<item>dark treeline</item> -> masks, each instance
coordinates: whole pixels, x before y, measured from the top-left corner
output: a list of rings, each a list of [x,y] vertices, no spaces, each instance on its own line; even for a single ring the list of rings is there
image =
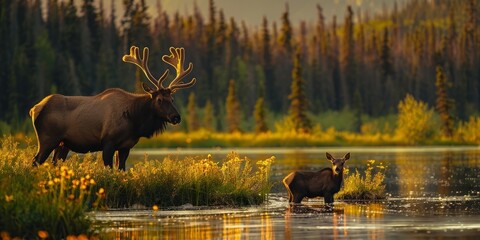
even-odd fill
[[[224,119],[217,116],[225,116],[225,105],[230,79],[235,82],[236,93],[244,116],[252,116],[257,98],[264,97],[266,109],[277,114],[287,114],[295,53],[300,50],[301,74],[305,82],[305,92],[311,113],[348,108],[361,114],[380,116],[395,112],[399,101],[408,93],[434,106],[436,98],[435,83],[437,67],[441,67],[449,82],[448,95],[455,100],[455,115],[462,119],[478,112],[480,104],[480,56],[477,51],[480,39],[478,20],[479,1],[415,0],[375,16],[357,12],[348,6],[341,26],[336,19],[326,20],[318,4],[318,18],[295,25],[290,21],[288,5],[278,19],[264,19],[258,26],[249,27],[233,18],[227,19],[222,9],[217,8],[214,1],[210,1],[208,16],[204,16],[194,4],[192,15],[171,14],[164,11],[159,0],[157,6],[146,6],[145,1],[124,0],[118,10],[108,1],[83,0],[78,6],[71,0],[49,0],[43,14],[41,0],[0,0],[0,120],[20,129],[20,124],[27,118],[29,108],[48,94],[57,93],[68,95],[92,95],[112,87],[118,87],[135,92],[144,76],[131,65],[123,63],[121,59],[131,45],[147,46],[151,48],[150,68],[157,77],[168,67],[161,60],[161,56],[168,53],[169,46],[186,48],[187,61],[193,62],[195,67],[191,75],[198,79],[196,86],[190,90],[177,93],[176,104],[183,108],[187,106],[188,92],[195,91],[196,105],[202,108],[210,101],[218,123]],[[153,17],[147,13],[147,9],[153,7],[159,16]],[[112,14],[105,14],[107,7]],[[222,128],[222,122],[215,127]]]

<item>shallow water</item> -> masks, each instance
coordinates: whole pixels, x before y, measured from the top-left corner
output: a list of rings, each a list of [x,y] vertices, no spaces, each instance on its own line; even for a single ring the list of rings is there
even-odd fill
[[[92,213],[96,225],[103,228],[107,238],[132,239],[143,238],[154,239],[158,238],[179,239],[243,238],[264,239],[316,239],[320,238],[341,239],[351,238],[356,239],[427,239],[448,238],[479,239],[480,232],[480,148],[468,147],[464,148],[336,148],[296,149],[241,149],[237,151],[242,155],[257,160],[275,155],[277,159],[273,167],[273,181],[279,182],[291,170],[316,170],[328,166],[324,151],[328,151],[339,158],[348,151],[353,155],[347,163],[350,170],[358,168],[361,172],[370,158],[387,164],[386,177],[386,190],[389,196],[387,200],[371,203],[336,201],[333,211],[323,208],[323,199],[311,199],[298,206],[290,207],[287,203],[285,190],[281,184],[276,184],[272,190],[268,202],[261,206],[238,208],[207,208],[187,206],[156,211],[146,210],[117,210]],[[210,149],[201,151],[143,150],[135,150],[128,164],[133,164],[132,159],[141,159],[146,151],[150,159],[160,159],[168,155],[174,158],[183,158],[185,154],[192,156],[205,156],[210,152],[216,160],[221,161],[231,149]]]

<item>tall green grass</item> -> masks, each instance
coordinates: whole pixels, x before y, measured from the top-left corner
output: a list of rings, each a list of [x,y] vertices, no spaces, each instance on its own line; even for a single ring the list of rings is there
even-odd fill
[[[104,167],[103,161],[92,154],[86,154],[81,157],[75,154],[56,166],[47,163],[37,168],[30,166],[36,147],[29,143],[22,143],[28,147],[22,147],[11,137],[6,137],[1,140],[0,162],[0,234],[28,239],[49,236],[55,238],[64,238],[70,235],[84,234],[88,236],[92,234],[91,222],[86,213],[97,208],[127,208],[135,205],[147,208],[188,204],[199,205],[241,205],[260,204],[265,200],[272,186],[269,178],[271,165],[274,161],[274,157],[254,162],[235,153],[231,153],[222,161],[216,161],[210,156],[204,159],[188,157],[183,160],[174,160],[167,158],[163,160],[146,160],[136,164],[125,172]]]
[[[91,222],[86,216],[86,211],[94,208],[93,205],[98,205],[102,195],[96,196],[94,192],[96,182],[88,176],[77,175],[72,169],[65,166],[59,167],[43,166],[36,168],[31,167],[31,161],[34,151],[32,146],[22,149],[18,147],[18,143],[11,138],[1,139],[0,160],[0,230],[3,239],[10,236],[28,239],[43,238],[63,238],[70,235],[92,234]]]

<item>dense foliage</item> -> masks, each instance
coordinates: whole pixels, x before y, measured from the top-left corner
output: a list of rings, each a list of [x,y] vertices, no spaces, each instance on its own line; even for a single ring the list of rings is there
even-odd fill
[[[478,112],[480,105],[479,65],[480,57],[477,53],[480,32],[478,11],[480,6],[476,0],[460,1],[438,0],[434,1],[414,0],[378,14],[356,12],[348,6],[342,26],[334,19],[325,19],[321,6],[317,6],[318,18],[313,22],[301,22],[298,26],[290,21],[288,8],[275,19],[264,19],[260,26],[249,26],[232,18],[226,20],[224,10],[216,8],[214,0],[210,1],[208,16],[203,16],[192,1],[192,13],[167,13],[159,3],[154,16],[150,16],[145,1],[133,0],[124,1],[115,8],[111,5],[111,15],[105,14],[107,7],[94,0],[72,1],[48,0],[46,4],[39,0],[0,1],[0,113],[0,127],[4,133],[10,130],[24,130],[31,125],[25,122],[30,107],[48,94],[55,92],[68,95],[93,95],[113,86],[133,91],[144,77],[132,66],[127,66],[119,60],[127,51],[130,45],[149,46],[151,50],[150,68],[156,76],[167,68],[160,59],[170,46],[185,47],[188,60],[195,64],[193,74],[199,81],[191,91],[195,91],[197,106],[202,109],[210,102],[208,113],[201,125],[207,129],[228,130],[224,115],[229,82],[233,78],[244,120],[252,115],[257,98],[264,97],[266,109],[277,117],[288,113],[290,87],[293,65],[294,45],[303,49],[300,57],[307,101],[311,103],[309,111],[316,114],[332,110],[338,111],[348,107],[356,112],[353,130],[360,131],[362,116],[383,116],[395,112],[397,104],[408,93],[433,107],[436,101],[435,80],[436,69],[439,65],[452,86],[447,91],[450,98],[455,99],[454,115],[464,121]],[[177,93],[176,104],[182,108],[186,107],[189,91]],[[255,127],[251,124],[245,131],[252,131]]]

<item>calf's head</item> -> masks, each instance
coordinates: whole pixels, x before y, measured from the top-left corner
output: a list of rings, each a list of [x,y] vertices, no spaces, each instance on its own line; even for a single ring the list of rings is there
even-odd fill
[[[334,174],[339,174],[343,172],[344,163],[350,158],[350,153],[347,153],[343,158],[339,158],[337,159],[327,152],[326,155],[327,159],[332,163],[332,169]]]
[[[122,56],[123,61],[135,64],[144,72],[151,84],[155,85],[154,89],[143,83],[143,90],[151,97],[153,110],[157,116],[169,123],[174,124],[180,123],[181,119],[180,115],[175,107],[173,103],[173,94],[179,89],[188,88],[194,85],[197,79],[193,78],[189,83],[183,83],[181,80],[193,70],[193,64],[189,63],[188,69],[184,70],[185,52],[183,48],[170,48],[170,55],[163,55],[162,60],[175,68],[176,72],[176,76],[169,85],[168,87],[163,87],[162,83],[168,76],[169,72],[168,68],[159,79],[154,78],[148,67],[149,48],[145,47],[143,51],[143,57],[140,57],[139,48],[134,46],[130,47],[130,54]]]

